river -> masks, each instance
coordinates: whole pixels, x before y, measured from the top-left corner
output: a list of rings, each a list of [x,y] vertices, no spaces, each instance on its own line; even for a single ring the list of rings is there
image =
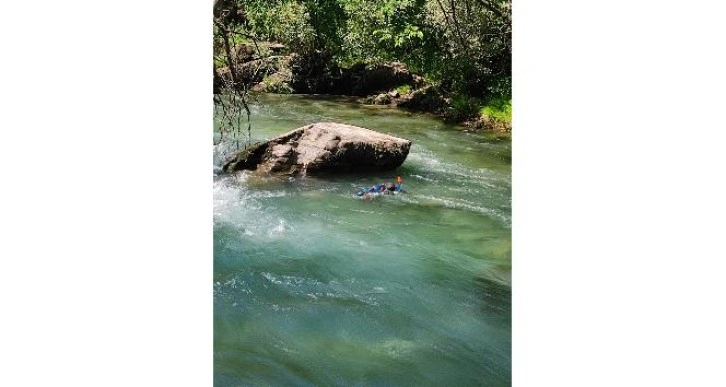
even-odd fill
[[[333,121],[360,126],[412,140],[410,155],[397,171],[368,174],[288,179],[259,177],[247,172],[214,178],[214,381],[216,386],[259,385],[352,385],[511,386],[511,140],[500,135],[469,133],[431,117],[383,107],[357,105],[348,99],[267,95],[252,106],[252,139],[265,140],[281,133],[316,121]],[[403,177],[405,194],[364,200],[354,197],[355,190],[379,182],[394,181],[397,175]]]

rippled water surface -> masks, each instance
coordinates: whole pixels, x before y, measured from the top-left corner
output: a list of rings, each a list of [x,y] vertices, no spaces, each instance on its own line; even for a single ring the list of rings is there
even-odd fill
[[[410,139],[414,142],[407,160],[398,170],[374,174],[299,178],[293,181],[260,177],[248,172],[214,178],[214,380],[217,386],[258,385],[369,385],[506,386],[511,384],[511,142],[507,137],[467,133],[428,117],[380,107],[361,106],[339,98],[331,99],[296,96],[265,96],[252,108],[253,139],[262,140],[303,125],[319,121],[333,121],[356,125]],[[383,181],[393,181],[397,175],[403,176],[406,194],[363,201],[354,196],[356,189]],[[215,162],[219,161],[221,147],[215,147]]]

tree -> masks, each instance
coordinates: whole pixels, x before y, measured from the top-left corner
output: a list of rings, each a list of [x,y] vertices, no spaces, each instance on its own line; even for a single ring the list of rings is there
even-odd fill
[[[239,48],[236,43],[241,41],[241,38],[251,38],[257,51],[261,52],[253,35],[248,32],[249,26],[247,15],[244,3],[233,0],[215,0],[213,13],[214,61],[214,83],[213,97],[215,114],[221,114],[220,130],[220,142],[225,141],[225,134],[233,142],[238,150],[241,133],[241,118],[244,113],[247,119],[247,143],[251,142],[251,130],[249,102],[249,94],[250,82],[240,79],[240,71],[238,57]]]

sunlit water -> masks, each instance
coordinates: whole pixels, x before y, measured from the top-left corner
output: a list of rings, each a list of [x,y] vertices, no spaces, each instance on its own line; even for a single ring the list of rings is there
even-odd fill
[[[333,121],[357,125],[413,140],[410,154],[399,170],[372,174],[298,178],[293,181],[276,178],[263,178],[247,172],[214,178],[214,377],[216,386],[259,385],[357,385],[506,386],[511,384],[511,140],[491,135],[465,133],[432,118],[387,108],[360,106],[342,99],[326,99],[295,96],[265,96],[252,109],[252,139],[266,139],[299,126],[318,121]],[[363,200],[354,196],[358,188],[393,179],[400,174],[407,194]],[[215,163],[219,160],[220,147],[215,147]]]

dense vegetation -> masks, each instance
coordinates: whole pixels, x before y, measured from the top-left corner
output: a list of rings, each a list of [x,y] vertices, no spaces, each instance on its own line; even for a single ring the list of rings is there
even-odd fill
[[[274,42],[283,44],[288,53],[293,53],[290,66],[293,70],[291,83],[296,92],[325,92],[324,83],[339,75],[343,69],[360,64],[403,62],[412,73],[420,75],[415,85],[403,85],[397,89],[403,95],[427,86],[445,102],[436,109],[443,115],[457,122],[482,116],[508,125],[511,121],[511,0],[217,0],[215,7],[215,66],[233,68],[237,59],[238,44],[253,44],[259,55],[271,55],[260,42]],[[242,82],[232,76],[231,83],[246,92],[250,85],[239,87]],[[252,73],[245,81],[259,82]]]

